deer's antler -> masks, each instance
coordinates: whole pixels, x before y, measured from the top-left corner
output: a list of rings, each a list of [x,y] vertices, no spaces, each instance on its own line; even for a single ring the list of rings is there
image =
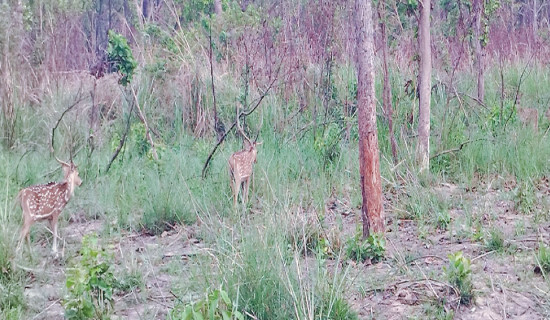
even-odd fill
[[[240,124],[240,118],[241,114],[239,111],[239,107],[237,104],[236,108],[236,112],[237,116],[236,123],[237,129],[239,132],[248,143],[250,147],[252,145],[252,141],[247,137],[243,129]]]

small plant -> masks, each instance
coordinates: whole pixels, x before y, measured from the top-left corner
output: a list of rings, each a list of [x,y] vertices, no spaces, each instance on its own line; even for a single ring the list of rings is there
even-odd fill
[[[357,233],[354,237],[349,239],[346,245],[346,253],[348,258],[358,262],[363,262],[369,259],[374,263],[378,262],[384,257],[385,249],[385,241],[382,235],[378,234],[371,234],[367,239],[363,240],[361,234]]]
[[[464,257],[462,252],[459,251],[453,254],[449,254],[449,267],[442,267],[447,276],[449,283],[454,286],[459,290],[461,299],[461,303],[466,305],[470,303],[473,296],[473,288],[471,280],[471,264],[470,259]]]
[[[492,229],[489,234],[489,236],[486,241],[485,244],[487,250],[490,251],[494,251],[501,252],[504,248],[505,244],[504,241],[504,237],[503,232],[497,229]]]
[[[225,320],[234,319],[243,320],[245,319],[242,313],[235,309],[226,291],[219,289],[209,293],[205,299],[189,304],[182,306],[177,306],[171,311],[170,316],[171,319],[185,320],[200,320],[205,319],[216,320],[221,319]]]
[[[522,181],[519,185],[516,191],[515,198],[515,207],[518,212],[524,214],[528,214],[532,212],[535,206],[536,202],[536,197],[534,187],[530,181]]]
[[[80,251],[81,256],[79,261],[72,267],[67,270],[66,286],[68,290],[68,295],[64,298],[65,316],[68,319],[102,319],[109,315],[113,305],[113,288],[116,283],[114,276],[110,268],[110,262],[112,258],[98,243],[97,235],[93,234],[84,236],[82,240],[82,247]]]
[[[447,230],[448,227],[451,221],[451,218],[449,213],[447,210],[443,210],[436,213],[436,219],[437,227],[442,230]]]
[[[543,244],[540,244],[537,254],[536,259],[537,257],[537,262],[542,271],[546,274],[550,273],[550,248]]]

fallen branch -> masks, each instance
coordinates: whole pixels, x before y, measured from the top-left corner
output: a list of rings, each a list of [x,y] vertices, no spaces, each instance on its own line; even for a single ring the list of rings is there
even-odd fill
[[[469,140],[464,142],[459,145],[459,147],[446,150],[445,150],[434,155],[430,157],[430,160],[434,159],[438,157],[448,153],[457,152],[463,149],[464,146],[470,143],[482,140],[488,140],[484,138],[479,138],[481,139]]]

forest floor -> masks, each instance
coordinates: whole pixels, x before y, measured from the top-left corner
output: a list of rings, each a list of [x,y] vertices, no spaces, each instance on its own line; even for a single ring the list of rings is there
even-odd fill
[[[537,269],[535,250],[540,242],[549,243],[550,225],[547,205],[536,208],[537,212],[547,212],[544,220],[538,214],[520,214],[515,209],[515,203],[510,194],[515,182],[502,180],[498,183],[480,183],[480,188],[468,189],[450,184],[441,184],[433,189],[434,194],[449,204],[448,214],[450,219],[442,228],[429,226],[397,206],[395,195],[387,193],[385,207],[387,215],[386,252],[385,259],[376,264],[328,260],[329,271],[346,269],[346,297],[361,319],[445,319],[454,312],[454,319],[541,319],[550,317],[550,286]],[[194,256],[211,254],[209,249],[196,236],[199,225],[179,226],[158,236],[120,231],[119,236],[105,236],[115,255],[115,269],[139,269],[143,277],[143,285],[115,298],[115,310],[113,319],[164,319],[179,299],[187,301],[194,297],[176,297],[172,287],[186,282],[181,279],[193,276],[186,270]],[[83,235],[95,232],[101,236],[106,221],[75,219],[84,214],[72,213],[69,221],[64,223],[61,232],[64,239],[64,258],[54,259],[50,254],[49,236],[41,237],[32,244],[32,260],[26,259],[29,267],[23,265],[29,279],[25,294],[32,319],[63,319],[63,299],[66,267],[70,264],[66,257],[75,257]],[[459,294],[446,279],[444,269],[449,263],[448,255],[459,251],[471,260],[474,298],[469,305],[460,304]],[[329,231],[337,226],[336,220],[341,220],[340,233],[353,235],[359,221],[360,209],[348,206],[348,199],[336,197],[327,198],[324,227]],[[488,246],[488,230],[501,230],[504,241],[502,245]],[[543,179],[537,183],[537,198],[546,198],[550,193],[547,180]],[[305,256],[304,261],[308,261],[311,257]]]

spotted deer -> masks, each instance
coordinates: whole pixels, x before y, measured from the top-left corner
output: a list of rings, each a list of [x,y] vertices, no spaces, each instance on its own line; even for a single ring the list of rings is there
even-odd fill
[[[241,134],[245,140],[245,148],[232,154],[229,159],[229,163],[230,183],[234,199],[234,207],[236,207],[238,195],[242,187],[243,191],[241,197],[241,199],[244,206],[248,201],[248,195],[251,177],[253,172],[253,166],[256,162],[257,154],[257,146],[263,144],[255,141],[251,141],[246,135],[239,122],[239,114],[237,114],[237,129]]]
[[[57,254],[57,241],[58,235],[57,228],[58,218],[64,208],[74,193],[75,186],[80,186],[82,182],[77,169],[73,162],[67,163],[55,158],[62,166],[64,174],[64,180],[58,183],[52,182],[45,184],[31,186],[23,189],[19,193],[17,197],[21,206],[23,214],[23,224],[20,235],[19,248],[26,237],[30,248],[30,238],[29,234],[30,228],[36,221],[49,220],[53,235],[53,241],[52,252]]]

